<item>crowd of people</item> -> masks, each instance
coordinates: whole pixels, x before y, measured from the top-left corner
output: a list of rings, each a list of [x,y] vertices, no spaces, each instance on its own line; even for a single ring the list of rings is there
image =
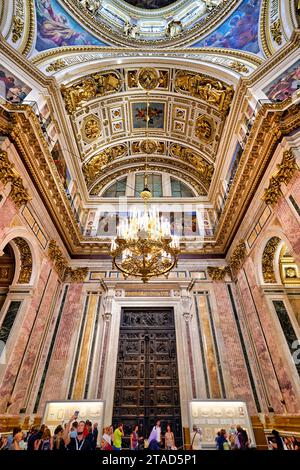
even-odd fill
[[[58,451],[75,450],[91,451],[98,449],[105,450],[120,451],[125,447],[124,442],[125,436],[123,424],[119,423],[114,429],[112,425],[103,429],[102,435],[98,437],[98,423],[89,421],[77,421],[76,416],[72,416],[68,423],[56,427],[53,435],[48,427],[44,424],[39,427],[33,425],[26,434],[20,427],[14,428],[12,434],[0,437],[0,450]],[[136,451],[144,449],[155,450],[177,450],[174,434],[169,423],[167,424],[166,433],[162,432],[160,420],[157,420],[150,433],[148,438],[139,435],[139,426],[135,425],[130,433],[129,448]],[[220,429],[215,438],[215,446],[217,450],[246,450],[251,448],[251,442],[246,430],[239,425],[231,425],[228,431]],[[268,442],[269,450],[300,450],[300,441],[294,437],[281,437],[277,430],[273,430]],[[192,450],[201,450],[203,439],[202,429],[194,425],[190,437],[190,446]]]

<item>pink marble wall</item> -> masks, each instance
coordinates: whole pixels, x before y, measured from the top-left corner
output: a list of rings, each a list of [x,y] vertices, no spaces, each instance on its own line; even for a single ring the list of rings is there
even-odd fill
[[[12,200],[8,197],[7,197],[3,205],[1,206],[0,211],[0,241],[3,237],[4,231],[6,227],[9,227],[14,217],[18,212]],[[3,185],[0,181],[0,191],[3,190]]]
[[[287,191],[291,194],[299,206],[300,208],[300,171],[297,171],[290,182],[287,187]]]
[[[300,263],[300,222],[299,218],[297,219],[290,207],[285,198],[281,198],[278,203],[275,209],[275,213],[290,244],[294,252],[296,262]]]
[[[10,412],[14,413],[18,413],[19,409],[25,407],[28,396],[27,398],[27,389],[30,384],[31,386],[32,374],[36,364],[37,355],[41,347],[43,346],[42,341],[48,318],[51,313],[52,301],[59,281],[58,276],[54,269],[53,269],[49,260],[45,259],[44,264],[45,268],[43,272],[44,276],[47,276],[48,280],[44,278],[43,281],[47,283],[44,294],[42,299],[40,299],[41,292],[36,292],[29,308],[27,315],[34,318],[38,307],[39,308],[39,312],[30,336],[29,342],[27,346],[26,351],[14,390],[12,398],[13,404],[10,409]],[[48,272],[52,269],[51,273]],[[50,277],[48,278],[48,273]]]
[[[39,407],[39,411],[43,410],[44,405],[46,400],[53,400],[66,399],[68,385],[72,362],[75,353],[76,339],[82,315],[84,299],[83,292],[83,283],[74,283],[69,286],[68,293],[66,297],[64,309],[59,327],[55,344],[50,363]]]
[[[226,355],[227,362],[232,385],[232,395],[228,398],[245,400],[251,414],[256,414],[256,409],[250,386],[242,349],[240,343],[238,333],[235,322],[227,288],[225,283],[221,282],[216,282],[214,288],[215,297],[217,304],[218,311],[220,319],[220,325],[225,347],[225,351],[221,351],[221,362],[222,360],[222,355]]]
[[[268,306],[264,297],[256,281],[254,273],[255,268],[251,259],[249,257],[244,264],[245,273],[247,274],[248,284],[242,271],[238,276],[238,281],[242,295],[243,302],[249,322],[251,326],[251,332],[260,361],[262,370],[268,390],[270,399],[275,412],[280,414],[285,412],[292,413],[299,412],[299,399],[296,395],[283,359],[283,354],[274,334],[274,329]],[[284,400],[286,404],[284,408],[280,400]],[[258,313],[259,319],[257,318],[256,308]]]
[[[16,377],[26,348],[28,338],[30,335],[36,312],[38,308],[44,288],[46,284],[49,272],[51,268],[50,264],[47,258],[45,258],[42,263],[40,275],[37,285],[35,289],[30,303],[25,312],[19,311],[18,316],[22,315],[22,313],[25,313],[22,325],[20,325],[19,334],[14,348],[13,355],[9,360],[1,386],[0,411],[2,413],[6,411],[6,406],[8,401],[12,402],[12,404],[9,409],[10,414],[13,408],[15,412],[19,412],[17,408],[18,404],[13,402],[11,395]],[[28,360],[27,362],[27,369],[33,366]],[[23,308],[27,308],[23,304]]]
[[[259,400],[262,412],[268,412],[268,403],[265,391],[265,387],[263,381],[263,374],[260,369],[260,364],[261,360],[253,346],[254,342],[252,332],[252,327],[251,318],[248,314],[248,308],[243,310],[242,305],[247,301],[247,305],[251,305],[247,289],[240,290],[240,282],[239,285],[232,284],[232,291],[234,298],[240,325],[241,327],[243,338],[255,385],[256,390]],[[242,292],[241,299],[239,293]]]

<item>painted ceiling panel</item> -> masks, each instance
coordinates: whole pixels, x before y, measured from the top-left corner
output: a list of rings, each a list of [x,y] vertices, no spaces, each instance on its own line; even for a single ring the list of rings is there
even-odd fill
[[[224,23],[206,37],[192,46],[193,47],[212,47],[236,49],[259,54],[260,50],[258,39],[259,35],[259,23],[261,0],[244,0],[240,5],[229,17]]]
[[[84,45],[107,46],[106,44],[83,29],[56,0],[35,0],[36,11],[37,29],[36,49],[40,52],[49,49],[60,47],[79,45]]]

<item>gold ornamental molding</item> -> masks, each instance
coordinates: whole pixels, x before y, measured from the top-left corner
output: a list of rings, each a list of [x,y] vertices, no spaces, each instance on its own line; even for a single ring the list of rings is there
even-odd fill
[[[76,269],[68,268],[66,269],[64,281],[67,282],[72,282],[77,283],[84,282],[85,279],[88,273],[88,268],[86,267],[82,268],[74,268]]]
[[[234,249],[229,259],[229,265],[232,272],[235,277],[241,268],[245,260],[247,254],[246,247],[244,240],[240,240]]]
[[[68,263],[61,250],[57,244],[55,240],[50,240],[48,248],[48,255],[49,259],[53,262],[54,266],[54,268],[58,274],[61,279],[63,279],[64,275],[65,272],[68,266]]]
[[[281,163],[276,165],[278,170],[273,176],[271,176],[268,188],[266,188],[264,194],[262,198],[268,205],[274,206],[283,195],[281,188],[281,183],[284,183],[286,185],[289,183],[296,172],[300,170],[296,162],[296,158],[291,149],[289,149],[283,153],[283,157]]]
[[[214,281],[224,281],[226,275],[231,275],[231,271],[229,267],[228,266],[220,267],[214,267],[208,266],[207,271],[210,278]]]
[[[4,186],[11,182],[11,188],[9,196],[13,201],[17,209],[26,204],[31,198],[31,197],[27,189],[23,186],[23,181],[20,175],[9,160],[6,151],[0,150],[0,179]]]
[[[30,248],[26,240],[20,237],[16,237],[18,238],[13,239],[13,241],[16,245],[18,248],[20,256],[20,271],[18,281],[18,283],[24,284],[28,284],[30,282],[32,271],[32,257]]]
[[[232,86],[225,85],[220,81],[197,73],[180,70],[175,74],[175,91],[192,96],[194,98],[198,98],[212,105],[217,107],[220,111],[227,112],[230,106],[233,96],[234,91]]]
[[[244,149],[238,168],[224,206],[223,211],[220,217],[216,233],[216,248],[224,251],[229,245],[230,241],[234,236],[234,231],[237,227],[258,186],[259,182],[267,167],[271,159],[278,144],[284,136],[296,129],[300,127],[300,104],[294,105],[289,98],[284,103],[272,104],[269,103],[263,104],[257,114],[256,119],[251,129],[249,137]]]
[[[83,282],[86,277],[88,273],[88,267],[80,268],[76,268],[74,269],[70,267],[68,262],[61,250],[56,241],[52,239],[49,243],[48,248],[48,255],[49,259],[53,262],[54,268],[63,282]]]
[[[265,283],[276,283],[276,278],[274,270],[274,264],[276,251],[280,242],[280,238],[274,235],[267,243],[264,249],[262,257],[262,268],[263,278]]]
[[[71,114],[76,111],[81,104],[92,99],[109,94],[116,93],[120,90],[122,83],[122,79],[116,71],[109,71],[107,72],[103,72],[95,73],[90,76],[85,77],[81,80],[70,86],[62,86],[61,90],[65,103],[66,109],[70,115]]]
[[[176,168],[172,165],[172,161],[166,157],[162,158],[154,156],[148,158],[148,170],[154,172],[166,172],[186,182],[196,191],[199,196],[203,195],[203,196],[207,195],[208,190],[207,190],[206,186],[209,182],[202,181],[199,177],[197,170],[192,170],[183,163],[176,162]],[[101,174],[100,178],[97,178],[89,190],[90,194],[94,196],[99,194],[108,184],[121,177],[133,172],[140,171],[144,171],[145,165],[141,158],[130,157],[130,166],[123,167],[123,162],[116,162],[109,168],[110,173]]]
[[[112,57],[136,58],[137,49],[132,48],[96,46],[66,46],[39,53],[31,59],[32,64],[39,66],[53,58],[55,60],[48,65],[54,64],[59,59],[64,60],[65,64],[62,68],[74,66],[74,59],[68,63],[68,56],[72,56],[82,54],[81,62],[91,62],[100,58],[98,57],[94,59],[93,56],[98,53],[103,55],[107,54]],[[205,62],[205,54],[222,56],[234,59],[247,61],[256,68],[263,63],[264,59],[254,54],[232,49],[201,47],[203,48],[175,49],[168,49],[169,57],[174,57],[174,59],[180,55],[185,59],[188,53],[189,59],[201,60],[202,55]],[[153,51],[153,48],[145,47],[138,50],[140,50],[153,61],[154,58],[165,58],[165,53],[158,49]],[[230,68],[230,62],[224,67]],[[84,54],[91,54],[91,57],[88,56],[84,57]],[[214,64],[213,60],[208,62]]]
[[[7,108],[11,107],[12,112],[0,112],[0,131],[3,135],[7,135],[15,145],[21,157],[26,164],[34,183],[39,190],[46,206],[55,220],[59,233],[63,232],[69,249],[73,251],[76,246],[80,246],[82,236],[64,189],[63,184],[49,150],[47,142],[45,140],[37,117],[29,105],[7,105]]]

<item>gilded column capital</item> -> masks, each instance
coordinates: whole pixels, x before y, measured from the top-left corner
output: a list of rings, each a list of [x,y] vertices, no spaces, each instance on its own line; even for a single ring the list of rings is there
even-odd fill
[[[73,269],[69,267],[67,267],[65,272],[64,279],[66,281],[77,283],[84,282],[85,279],[88,273],[88,267],[78,268]]]
[[[218,267],[214,267],[208,266],[207,271],[210,278],[214,281],[224,281],[226,274],[231,274],[230,268],[228,266]]]
[[[9,194],[15,205],[17,209],[28,202],[31,198],[27,189],[23,186],[23,181],[20,175],[9,160],[6,151],[0,150],[0,179],[4,186],[11,182],[11,190]]]
[[[277,172],[273,175],[271,177],[269,181],[269,186],[265,189],[264,194],[262,199],[266,202],[266,204],[274,206],[283,195],[281,188],[281,183],[288,184],[291,180],[295,173],[295,172],[299,171],[299,167],[296,162],[296,158],[291,149],[284,151],[282,160],[280,164],[277,164]]]
[[[68,264],[66,259],[63,255],[61,250],[55,240],[51,239],[49,243],[48,250],[48,256],[53,263],[54,264],[54,268],[62,280],[64,278],[65,272],[68,267]]]
[[[241,268],[243,264],[247,254],[245,241],[244,240],[240,240],[234,249],[232,254],[230,257],[229,261],[229,265],[233,274],[233,275],[237,275],[238,272]]]

